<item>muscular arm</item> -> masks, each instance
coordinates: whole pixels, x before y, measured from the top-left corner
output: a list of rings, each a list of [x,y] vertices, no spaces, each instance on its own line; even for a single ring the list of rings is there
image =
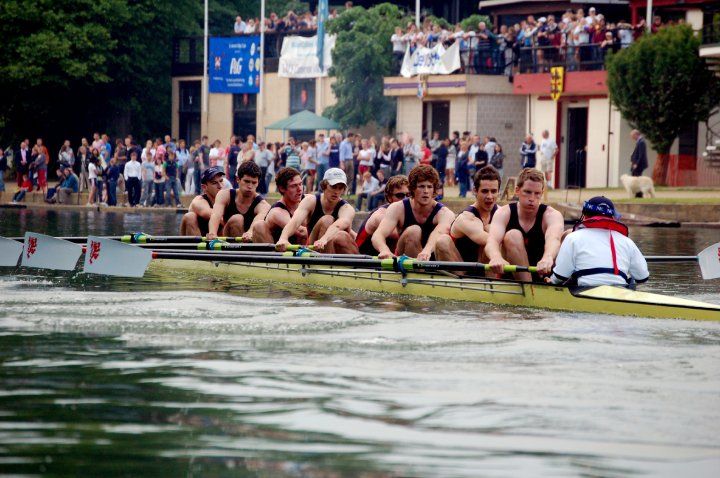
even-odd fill
[[[351,227],[355,214],[355,210],[353,206],[349,204],[344,204],[338,212],[338,218],[334,223],[329,226],[319,241],[326,243],[330,241],[341,231],[348,231]]]
[[[452,223],[455,218],[455,214],[447,207],[443,207],[438,213],[435,218],[436,225],[429,237],[427,243],[421,252],[418,254],[417,259],[423,261],[429,260],[431,255],[434,251],[437,240],[442,234],[449,234]]]
[[[379,252],[378,257],[382,259],[392,257],[393,253],[387,245],[387,239],[390,235],[400,224],[400,219],[402,218],[403,210],[402,202],[398,202],[389,206],[384,216],[380,222],[376,230],[373,234],[371,239],[373,247]]]
[[[200,196],[196,196],[191,203],[189,207],[189,211],[194,212],[197,216],[209,221],[211,217],[213,210],[205,199]]]
[[[483,247],[488,243],[489,233],[485,230],[483,222],[470,213],[464,211],[453,224],[451,230],[453,237],[467,237],[475,243]]]
[[[247,239],[252,239],[252,234],[255,226],[259,223],[264,221],[270,209],[270,204],[266,200],[262,200],[261,202],[256,205],[254,212],[255,212],[255,216],[252,223],[248,228],[246,233],[242,236],[248,236]]]
[[[283,252],[288,244],[289,246],[289,238],[296,233],[297,229],[303,224],[310,215],[316,204],[316,197],[313,195],[307,195],[301,202],[293,216],[284,227],[277,243],[277,249]]]
[[[215,201],[209,221],[207,239],[215,239],[218,234],[218,229],[221,225],[225,210],[230,200],[230,194],[229,190],[222,190],[217,195]]]
[[[493,270],[497,274],[502,274],[504,265],[508,264],[502,255],[501,246],[505,235],[508,222],[510,218],[510,210],[508,206],[502,206],[495,214],[491,223],[489,233],[485,247],[485,253]]]
[[[543,256],[537,265],[538,271],[541,275],[547,275],[551,273],[554,262],[560,248],[561,239],[564,229],[564,220],[562,214],[558,211],[552,208],[548,207],[543,217],[543,226],[545,233],[545,244]]]

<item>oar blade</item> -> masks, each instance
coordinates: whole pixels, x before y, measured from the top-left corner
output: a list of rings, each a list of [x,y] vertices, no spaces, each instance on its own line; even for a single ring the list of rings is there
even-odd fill
[[[716,243],[708,247],[698,254],[698,261],[701,271],[703,279],[707,280],[712,279],[720,278],[720,243]]]
[[[77,244],[50,236],[45,235],[32,232],[26,232],[22,255],[21,266],[26,267],[60,270],[73,270],[75,267],[82,252],[82,247]]]
[[[84,266],[84,273],[125,277],[143,277],[144,273],[152,259],[152,251],[109,239],[95,236],[88,236]]]
[[[23,244],[15,240],[2,237],[0,237],[0,267],[14,267],[18,265],[23,249]]]

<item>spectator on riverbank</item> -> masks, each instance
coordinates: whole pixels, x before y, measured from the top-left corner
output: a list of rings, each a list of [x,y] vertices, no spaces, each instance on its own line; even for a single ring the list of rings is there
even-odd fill
[[[521,156],[521,169],[530,168],[536,168],[536,157],[537,147],[535,143],[531,134],[528,134],[525,138],[524,142],[522,143],[519,151]]]

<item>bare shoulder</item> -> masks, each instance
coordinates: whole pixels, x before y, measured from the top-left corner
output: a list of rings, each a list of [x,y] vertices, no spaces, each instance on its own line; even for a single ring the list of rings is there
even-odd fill
[[[493,216],[492,223],[504,222],[506,225],[509,220],[510,216],[510,205],[506,203],[506,205],[499,207]]]
[[[554,222],[558,221],[564,222],[564,218],[561,212],[557,210],[548,205],[543,216],[543,221]]]

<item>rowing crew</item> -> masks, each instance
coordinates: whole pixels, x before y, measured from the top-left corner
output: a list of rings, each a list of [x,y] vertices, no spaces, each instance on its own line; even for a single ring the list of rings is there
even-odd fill
[[[515,279],[523,281],[540,280],[542,276],[546,282],[586,285],[611,284],[619,286],[648,279],[647,263],[636,245],[627,236],[627,227],[619,222],[612,201],[603,197],[593,198],[585,203],[581,220],[572,231],[564,231],[564,219],[560,212],[540,202],[546,185],[543,174],[535,169],[523,169],[517,180],[515,192],[518,201],[499,207],[497,203],[501,180],[497,171],[489,166],[478,171],[472,180],[477,200],[457,216],[435,198],[440,187],[440,179],[435,169],[424,164],[411,170],[408,176],[393,176],[385,187],[386,204],[372,211],[356,233],[352,228],[356,208],[343,199],[347,186],[347,177],[340,168],[327,169],[318,193],[304,195],[301,174],[293,168],[283,168],[277,173],[276,182],[281,199],[271,205],[256,191],[262,171],[253,161],[241,163],[237,170],[238,189],[223,189],[223,171],[217,167],[204,170],[201,179],[203,194],[195,197],[182,221],[181,235],[205,236],[209,240],[221,237],[239,237],[255,243],[276,243],[276,250],[283,251],[291,244],[312,245],[317,252],[341,254],[366,254],[383,259],[402,255],[423,260],[460,261],[489,263],[493,275],[500,277],[507,264],[523,266],[537,265],[537,277],[527,272],[514,273]]]

